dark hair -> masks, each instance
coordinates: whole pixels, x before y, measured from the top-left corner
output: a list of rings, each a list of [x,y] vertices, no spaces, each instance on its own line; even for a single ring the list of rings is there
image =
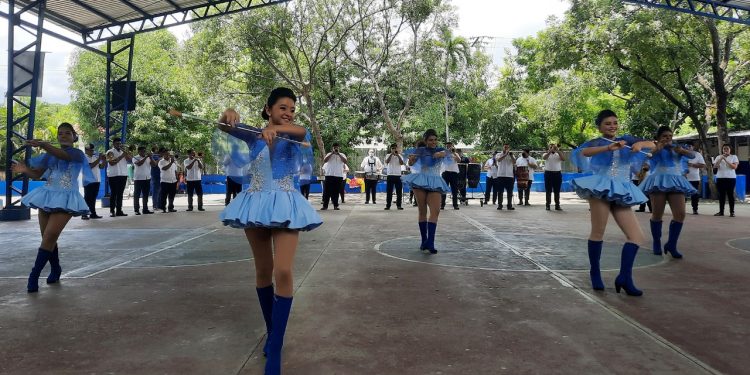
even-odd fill
[[[194,151],[193,149],[189,149],[185,152],[188,154],[189,154]]]
[[[261,111],[261,116],[264,120],[268,120],[269,116],[266,110],[272,107],[279,99],[284,98],[289,98],[296,102],[297,98],[291,89],[283,87],[279,87],[272,90],[267,99],[266,105]]]
[[[119,137],[114,137],[113,139],[112,137],[112,142],[116,142],[121,141],[121,138]]]
[[[160,148],[159,148],[158,152],[161,154],[167,152],[168,150],[166,148],[162,147]]]
[[[146,147],[144,146],[138,146],[137,150],[139,151],[143,151],[141,150],[145,151],[146,149]]]
[[[92,143],[90,143],[84,148],[94,150],[95,148],[94,144]]]
[[[390,148],[397,147],[397,144],[396,143],[392,143],[389,147]]]
[[[658,128],[655,139],[661,138],[660,137],[661,135],[666,132],[672,132],[672,129],[668,126],[663,125]]]
[[[152,152],[156,152],[160,149],[156,146],[152,146],[151,150]]]
[[[332,145],[332,147],[340,147],[339,143],[338,142],[334,142]]]
[[[526,154],[530,154],[531,150],[528,148],[525,148],[521,151],[528,153]]]
[[[59,131],[59,129],[64,127],[70,129],[70,130],[73,134],[73,141],[76,142],[78,141],[78,135],[72,124],[65,122],[63,122],[59,124],[57,128]]]
[[[426,140],[430,137],[433,136],[437,137],[437,132],[433,129],[429,129],[425,131],[423,135],[423,140],[427,141]]]
[[[614,111],[613,111],[609,109],[606,109],[599,112],[595,119],[595,123],[597,127],[599,127],[605,118],[612,117],[617,117],[617,116]]]

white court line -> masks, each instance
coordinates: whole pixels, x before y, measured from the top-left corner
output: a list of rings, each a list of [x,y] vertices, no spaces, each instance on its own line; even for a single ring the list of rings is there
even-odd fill
[[[181,245],[188,242],[212,233],[218,231],[218,229],[214,229],[209,231],[192,237],[171,245],[166,247],[123,262],[88,275],[84,278],[89,278],[97,275],[120,267],[127,264],[141,259],[164,251]]]
[[[499,243],[510,248],[520,256],[527,259],[549,273],[555,279],[563,285],[569,287],[589,301],[598,305],[615,317],[623,322],[640,331],[655,342],[671,350],[676,354],[683,357],[698,367],[710,374],[723,374],[699,359],[693,356],[675,344],[621,312],[614,307],[599,299],[577,286],[565,276],[558,272],[550,269],[521,253],[516,251],[511,245],[496,237],[492,229],[473,219],[468,217],[462,213],[456,213],[456,214]]]

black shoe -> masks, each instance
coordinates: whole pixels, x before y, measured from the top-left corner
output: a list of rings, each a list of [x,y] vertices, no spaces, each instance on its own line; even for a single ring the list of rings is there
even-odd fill
[[[645,212],[645,209],[640,209],[640,208],[636,210],[634,211],[636,212]]]
[[[167,213],[167,211],[166,210],[162,210],[162,213]]]
[[[204,208],[200,207],[199,206],[198,211],[206,211]]]
[[[190,207],[189,208],[185,210],[188,212],[190,212],[194,210],[192,209],[194,208]]]
[[[92,219],[100,219],[103,217],[95,214],[92,215],[90,215],[89,218]]]
[[[377,204],[374,200],[373,203],[373,205],[376,205]]]
[[[524,206],[530,206],[529,202],[525,202]]]
[[[719,212],[713,215],[714,216],[724,216],[724,213],[723,212]]]
[[[168,212],[173,213],[178,211],[175,209],[169,209]]]
[[[384,210],[390,210],[390,207],[385,207]]]
[[[446,209],[445,208],[444,206],[439,208],[442,210]]]
[[[549,204],[548,203],[545,207],[546,210],[549,211],[551,210],[551,208]]]
[[[501,206],[499,206],[498,205],[497,210],[503,210],[503,207]]]
[[[556,211],[562,211],[563,209],[558,205],[556,205],[555,208]]]
[[[138,216],[142,214],[138,211],[135,211],[135,215]]]
[[[515,208],[511,206],[508,206],[507,209],[510,210],[515,210]]]
[[[340,208],[338,207],[334,207],[334,210],[340,210]]]
[[[89,216],[87,215],[82,215],[81,218],[83,220],[89,220]]]
[[[735,213],[733,212],[731,212],[730,215],[730,217],[735,217]]]
[[[152,214],[155,212],[147,210],[143,210],[143,214]]]
[[[403,207],[399,207],[401,206],[397,207],[397,210],[403,210]]]
[[[454,210],[459,210],[460,209],[459,206],[454,206]]]
[[[115,217],[118,216],[114,213],[110,213],[110,217]]]
[[[327,207],[321,207],[320,210],[327,210]]]
[[[693,210],[692,214],[694,215],[698,215],[698,210]]]
[[[117,212],[116,215],[117,216],[129,216],[123,212],[119,211],[121,212]]]
[[[363,204],[369,204],[369,201],[367,201]],[[342,201],[342,203],[343,203],[343,202]]]

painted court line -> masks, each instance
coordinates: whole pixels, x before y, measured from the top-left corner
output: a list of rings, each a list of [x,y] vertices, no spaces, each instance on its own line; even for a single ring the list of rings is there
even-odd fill
[[[550,275],[564,286],[569,287],[585,298],[585,299],[598,305],[618,319],[634,328],[647,336],[657,343],[671,350],[678,355],[693,363],[694,365],[711,374],[723,374],[714,368],[693,356],[675,344],[621,312],[614,307],[595,297],[574,284],[566,276],[539,263],[518,251],[511,245],[495,236],[494,230],[475,220],[466,216],[462,213],[455,213],[500,244],[506,246],[512,250],[518,255],[525,258],[550,274]]]

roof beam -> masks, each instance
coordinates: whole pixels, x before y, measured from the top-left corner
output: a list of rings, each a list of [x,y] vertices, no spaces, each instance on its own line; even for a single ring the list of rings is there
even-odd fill
[[[47,29],[42,29],[42,33],[48,35],[76,46],[98,54],[102,56],[106,56],[106,52],[104,52],[98,49],[82,43],[81,42],[65,36]],[[35,27],[35,25],[28,21],[21,19],[20,24],[27,27]],[[4,18],[9,19],[9,14],[4,12],[0,11],[0,17]]]
[[[127,0],[118,0],[122,3],[139,13],[144,17],[151,17],[151,15],[140,8],[131,2]]]
[[[109,21],[110,22],[114,23],[118,23],[118,21],[114,18],[99,10],[87,4],[80,0],[72,0],[73,2],[74,3],[94,14]]]
[[[724,0],[720,1],[712,0],[623,0],[631,3],[675,11],[693,15],[712,18],[740,24],[750,25],[750,8],[744,6],[736,5],[735,3]]]

